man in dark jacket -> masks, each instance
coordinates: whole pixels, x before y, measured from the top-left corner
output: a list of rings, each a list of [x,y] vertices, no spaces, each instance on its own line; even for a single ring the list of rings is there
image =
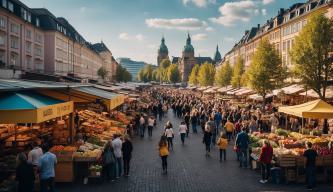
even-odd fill
[[[248,168],[247,167],[248,151],[249,141],[249,137],[246,131],[245,127],[243,127],[241,132],[237,135],[236,142],[236,146],[240,154],[240,167]]]

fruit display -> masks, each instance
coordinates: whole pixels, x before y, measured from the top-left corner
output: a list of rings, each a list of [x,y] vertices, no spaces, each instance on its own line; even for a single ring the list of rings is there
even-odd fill
[[[129,117],[127,117],[124,113],[118,112],[114,115],[114,116],[116,120],[120,121],[121,122],[126,125],[130,123]]]
[[[102,170],[102,166],[100,165],[91,165],[89,168],[90,171],[99,172],[103,171]]]
[[[67,152],[71,153],[70,152],[74,153],[73,152],[77,151],[77,147],[73,146],[67,146],[59,145],[55,145],[57,146],[53,146],[50,150],[50,151],[56,153]]]
[[[275,132],[277,135],[287,137],[289,133],[287,130],[281,129],[277,129]]]

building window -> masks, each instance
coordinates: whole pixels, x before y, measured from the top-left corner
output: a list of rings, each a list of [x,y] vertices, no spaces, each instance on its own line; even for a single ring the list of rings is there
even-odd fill
[[[0,50],[0,65],[3,64],[4,64],[5,60],[5,56],[6,54],[5,53],[7,52]]]
[[[3,17],[0,17],[0,28],[5,28],[5,23],[6,25],[5,20]]]
[[[31,57],[26,57],[26,63],[27,69],[31,70],[32,68],[33,70],[32,61]]]
[[[0,34],[0,46],[4,46],[5,42],[5,34],[1,33]]]
[[[2,0],[2,6],[5,8],[7,8],[7,0]]]
[[[38,33],[37,32],[35,37],[37,42],[42,43],[43,40],[41,34]]]
[[[286,42],[283,42],[282,51],[285,52],[286,50]]]
[[[26,51],[27,53],[31,53],[32,49],[32,46],[30,42],[26,42]]]
[[[14,6],[12,2],[8,1],[8,9],[12,12],[14,12]]]
[[[16,49],[20,48],[19,47],[19,42],[17,38],[11,38],[11,42],[10,40],[11,44],[11,48]]]
[[[40,21],[37,17],[36,19],[36,26],[39,27],[40,27]]]
[[[18,54],[14,53],[11,53],[10,56],[10,65],[13,66],[19,66],[19,58]]]
[[[11,23],[11,32],[18,34],[19,32],[19,26],[17,24]]]
[[[42,56],[42,48],[39,46],[35,46],[35,51],[34,49],[35,55],[40,56]]]
[[[30,39],[32,38],[32,31],[28,29],[26,31],[26,37]]]

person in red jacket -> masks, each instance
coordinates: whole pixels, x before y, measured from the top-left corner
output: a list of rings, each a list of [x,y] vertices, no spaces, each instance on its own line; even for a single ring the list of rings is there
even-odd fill
[[[271,146],[269,141],[268,140],[264,140],[263,143],[263,147],[261,148],[261,152],[259,158],[259,162],[261,162],[261,172],[262,178],[260,181],[262,184],[267,183],[270,173],[271,163],[273,155],[273,149]]]

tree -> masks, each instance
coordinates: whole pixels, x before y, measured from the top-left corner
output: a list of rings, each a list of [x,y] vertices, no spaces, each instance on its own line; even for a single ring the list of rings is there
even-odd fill
[[[105,66],[104,68],[103,66],[99,68],[97,72],[98,77],[99,75],[104,81],[105,79],[108,74],[108,72],[105,68]]]
[[[192,70],[189,77],[189,84],[192,85],[196,85],[194,86],[198,85],[198,78],[197,80],[198,76],[198,73],[200,68],[198,64],[196,64],[192,69]]]
[[[233,68],[233,72],[231,81],[232,87],[236,88],[240,88],[242,83],[242,78],[244,71],[244,61],[240,56],[239,58],[238,56],[237,61]]]
[[[218,85],[223,87],[224,86],[230,85],[230,83],[232,75],[232,69],[230,65],[229,61],[225,61],[227,62],[221,66],[221,67],[216,74],[215,79],[215,83]]]
[[[152,81],[159,81],[158,72],[156,68],[154,71],[153,69],[152,77]]]
[[[127,82],[132,80],[132,75],[128,72],[126,68],[124,68],[120,65],[117,65],[116,73],[115,76],[115,80],[118,82]]]
[[[198,82],[200,85],[201,86],[212,86],[214,83],[215,69],[214,65],[206,62],[207,63],[202,64],[199,69],[198,76]]]
[[[181,78],[180,77],[180,73],[178,69],[178,66],[174,64],[171,64],[167,69],[167,77],[169,82],[171,83],[175,83],[180,82]]]
[[[163,69],[167,69],[171,64],[171,61],[168,59],[163,59],[160,65],[160,67],[165,68]]]
[[[148,82],[152,81],[153,71],[152,65],[148,64],[144,69],[144,73],[146,81]]]
[[[141,82],[145,82],[146,81],[145,78],[144,69],[140,69],[137,76],[137,80]]]
[[[256,51],[253,56],[252,62],[248,71],[248,78],[250,86],[262,96],[265,104],[266,95],[273,90],[282,86],[284,80],[287,76],[286,67],[282,66],[281,59],[277,50],[271,45],[267,39],[263,39],[260,43]]]
[[[307,23],[295,39],[295,43],[293,47],[290,52],[292,60],[295,64],[294,70],[296,77],[300,79],[303,84],[312,89],[318,94],[321,99],[326,100],[326,89],[328,85],[328,80],[332,79],[333,75],[333,69],[332,60],[328,58],[330,57],[328,52],[332,52],[333,48],[333,22],[322,13],[311,16]]]

